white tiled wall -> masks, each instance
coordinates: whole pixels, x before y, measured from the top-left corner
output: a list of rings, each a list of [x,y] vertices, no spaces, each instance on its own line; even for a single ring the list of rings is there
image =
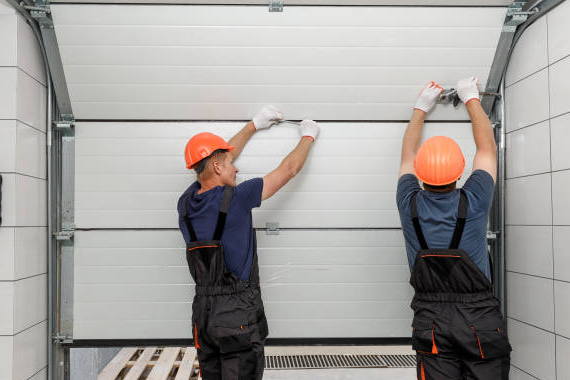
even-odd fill
[[[567,21],[570,16],[570,2],[566,1],[557,7],[526,30],[514,50],[506,77],[506,167],[507,171],[506,194],[506,221],[507,315],[509,319],[509,334],[513,348],[511,379],[570,380],[570,257],[570,149],[570,56],[570,26]]]
[[[2,194],[2,222],[0,232],[0,379],[12,380],[45,379],[47,362],[47,282],[46,193],[47,189],[46,156],[46,77],[37,42],[31,30],[21,17],[11,12],[0,13],[0,116],[0,173],[3,177]]]

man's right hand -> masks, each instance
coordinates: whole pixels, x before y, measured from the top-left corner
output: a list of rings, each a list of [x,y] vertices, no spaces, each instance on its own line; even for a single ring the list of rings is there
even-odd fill
[[[267,105],[262,108],[255,116],[252,121],[256,130],[264,129],[269,128],[273,124],[279,121],[284,119],[283,113],[275,107],[270,105]]]
[[[439,97],[443,90],[444,89],[432,81],[423,88],[419,95],[414,108],[425,112],[426,113],[430,111],[435,105]]]
[[[320,131],[320,127],[315,121],[306,119],[308,120],[302,120],[300,127],[300,133],[302,137],[310,137],[313,141],[314,142],[318,135]]]
[[[471,77],[460,80],[456,85],[457,89],[457,93],[462,102],[465,104],[472,100],[479,100],[479,91],[477,85],[478,81],[476,77]]]

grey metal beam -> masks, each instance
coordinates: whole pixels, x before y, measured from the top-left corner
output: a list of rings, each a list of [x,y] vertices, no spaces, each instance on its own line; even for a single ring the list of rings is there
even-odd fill
[[[39,25],[49,64],[49,68],[56,97],[56,102],[63,119],[69,121],[73,120],[73,115],[71,103],[64,72],[59,48],[49,5],[49,0],[34,0],[34,6],[31,7],[25,6],[30,12],[31,17],[37,21]]]

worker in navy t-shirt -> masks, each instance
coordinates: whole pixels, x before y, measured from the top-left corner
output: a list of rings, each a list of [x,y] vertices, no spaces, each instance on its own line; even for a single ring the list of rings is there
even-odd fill
[[[448,137],[438,136],[428,139],[420,146],[423,125],[426,115],[435,105],[443,89],[433,82],[424,87],[418,98],[413,114],[403,139],[401,164],[397,190],[397,203],[406,244],[406,249],[415,295],[411,306],[414,311],[412,345],[417,353],[417,377],[421,380],[467,379],[480,380],[508,380],[511,348],[508,341],[505,322],[501,314],[499,302],[492,293],[491,274],[486,235],[488,218],[493,197],[497,170],[497,150],[492,126],[480,103],[476,77],[471,77],[457,82],[457,94],[466,107],[472,122],[473,134],[477,148],[472,171],[461,190],[456,185],[465,168],[465,159],[457,143]]]
[[[264,364],[264,345],[268,330],[261,297],[255,233],[252,223],[252,209],[260,206],[262,202],[272,196],[300,171],[306,160],[311,147],[319,133],[320,128],[313,120],[305,120],[300,123],[300,142],[277,168],[262,178],[254,178],[236,185],[237,168],[232,164],[253,134],[283,120],[283,114],[273,106],[266,106],[237,134],[227,142],[217,135],[205,132],[195,135],[189,140],[185,152],[187,168],[196,170],[197,179],[181,196],[178,203],[179,225],[187,246],[186,255],[191,275],[196,283],[196,293],[193,303],[192,328],[203,380],[215,380],[262,379]]]

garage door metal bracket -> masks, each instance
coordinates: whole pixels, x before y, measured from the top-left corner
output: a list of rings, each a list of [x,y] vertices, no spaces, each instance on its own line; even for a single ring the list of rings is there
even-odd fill
[[[283,6],[284,1],[282,0],[270,0],[269,3],[269,12],[283,12]]]
[[[266,231],[267,235],[279,235],[279,223],[275,222],[267,222],[266,225]]]

